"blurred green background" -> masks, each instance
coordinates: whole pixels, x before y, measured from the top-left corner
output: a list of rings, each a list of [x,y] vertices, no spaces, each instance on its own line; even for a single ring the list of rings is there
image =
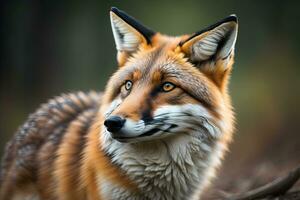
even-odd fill
[[[249,163],[262,162],[266,161],[274,166],[279,166],[292,160],[297,164],[300,160],[300,133],[299,129],[300,119],[300,32],[299,19],[300,1],[286,1],[274,0],[264,1],[256,0],[240,1],[236,0],[212,1],[137,1],[65,1],[61,0],[25,1],[1,1],[0,12],[1,77],[0,110],[0,156],[6,142],[24,121],[28,115],[49,98],[64,92],[68,92],[80,90],[102,90],[109,77],[116,69],[116,53],[109,18],[109,10],[111,6],[115,6],[127,12],[155,30],[170,35],[178,35],[197,31],[233,13],[239,17],[239,32],[236,50],[236,60],[230,86],[233,102],[237,115],[237,129],[234,142],[223,169],[233,169],[232,165],[249,167]]]

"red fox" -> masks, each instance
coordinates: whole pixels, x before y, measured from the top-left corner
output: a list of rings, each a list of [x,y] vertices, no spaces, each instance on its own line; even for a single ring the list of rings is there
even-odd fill
[[[234,51],[238,27],[236,15],[232,15],[205,29],[190,35],[171,37],[153,31],[122,11],[112,7],[110,14],[112,29],[117,51],[118,70],[110,78],[104,93],[89,92],[85,93],[81,92],[62,95],[49,101],[32,114],[7,145],[2,162],[0,200],[6,200],[27,198],[49,200],[59,199],[66,200],[81,200],[134,199],[138,200],[153,199],[198,199],[213,178],[231,140],[234,129],[234,114],[228,90],[228,84],[233,63]]]

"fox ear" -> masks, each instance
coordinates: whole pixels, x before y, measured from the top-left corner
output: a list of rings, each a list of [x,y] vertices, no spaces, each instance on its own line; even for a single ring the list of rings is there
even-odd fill
[[[218,61],[222,61],[222,67],[224,71],[228,68],[229,61],[233,55],[234,51],[235,44],[237,36],[237,28],[238,30],[237,18],[234,14],[228,17],[205,29],[192,35],[186,40],[180,43],[181,48],[191,61],[201,68],[205,64],[209,63],[209,68],[215,67],[219,67],[221,65],[215,66]],[[213,65],[209,62],[206,61],[212,61]],[[209,69],[214,71],[217,69]],[[204,70],[209,70],[208,68]]]
[[[112,6],[110,13],[111,24],[115,42],[118,53],[118,62],[120,66],[124,65],[127,59],[132,53],[136,52],[141,44],[145,44],[149,45],[151,43],[151,39],[155,32],[142,25],[142,24],[135,19],[124,12]]]

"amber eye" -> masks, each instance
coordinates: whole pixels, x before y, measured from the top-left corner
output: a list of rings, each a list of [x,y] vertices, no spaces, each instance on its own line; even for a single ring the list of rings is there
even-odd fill
[[[168,92],[172,90],[176,87],[173,83],[167,82],[166,82],[162,85],[162,89],[164,92]]]
[[[127,80],[125,83],[125,89],[129,91],[130,90],[131,90],[133,83],[131,81]]]

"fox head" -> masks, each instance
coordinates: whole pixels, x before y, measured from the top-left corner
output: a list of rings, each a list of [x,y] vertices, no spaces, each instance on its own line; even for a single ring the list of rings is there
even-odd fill
[[[103,122],[105,129],[105,134],[120,142],[133,143],[171,137],[192,132],[211,136],[216,137],[224,132],[231,132],[233,121],[233,114],[227,89],[228,81],[232,68],[238,25],[236,16],[232,15],[203,30],[190,35],[185,35],[177,37],[171,37],[152,31],[124,12],[112,7],[110,14],[112,29],[117,51],[117,59],[119,68],[108,82],[102,104]]]

